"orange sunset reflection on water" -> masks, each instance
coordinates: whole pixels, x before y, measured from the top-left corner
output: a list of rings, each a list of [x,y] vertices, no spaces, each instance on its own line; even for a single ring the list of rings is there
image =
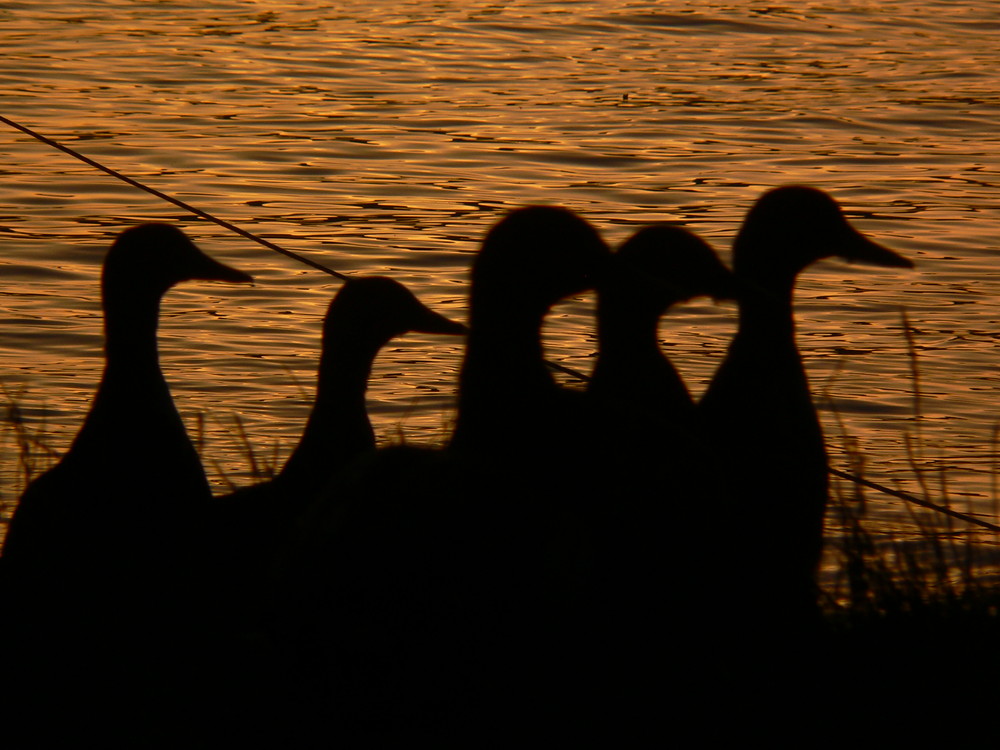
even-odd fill
[[[511,207],[532,203],[564,204],[586,217],[615,245],[649,221],[678,221],[710,241],[725,257],[746,208],[767,187],[800,182],[824,188],[840,199],[856,228],[915,261],[914,272],[824,262],[803,274],[798,287],[798,338],[836,466],[846,467],[845,444],[863,453],[870,477],[916,491],[906,435],[926,468],[945,469],[952,498],[987,513],[993,492],[1000,304],[997,240],[998,91],[991,4],[805,3],[786,10],[722,2],[636,3],[622,2],[536,3],[172,3],[169,14],[156,5],[78,3],[68,10],[33,8],[3,11],[5,115],[182,200],[346,274],[384,274],[403,282],[443,315],[464,319],[469,264],[486,229]],[[279,465],[297,438],[311,403],[322,314],[339,283],[98,172],[12,130],[6,130],[0,204],[4,244],[0,306],[0,384],[25,425],[57,456],[69,444],[87,408],[102,367],[98,276],[102,255],[117,231],[144,220],[177,221],[212,256],[253,274],[257,284],[241,289],[192,282],[171,292],[164,304],[160,340],[162,366],[190,432],[202,434],[204,462],[217,488],[251,481],[236,418],[261,459]],[[381,440],[441,444],[450,429],[461,342],[411,334],[383,351],[370,384],[369,406]],[[661,341],[696,395],[706,388],[735,328],[735,306],[702,299],[680,306],[661,324]],[[560,304],[546,328],[546,353],[556,363],[589,372],[594,353],[593,299],[585,297]],[[9,424],[3,445],[3,500],[16,498],[17,440]],[[902,504],[882,500],[885,519],[906,517]],[[913,353],[919,372],[920,414],[914,415]],[[912,325],[913,351],[902,331],[902,309]]]

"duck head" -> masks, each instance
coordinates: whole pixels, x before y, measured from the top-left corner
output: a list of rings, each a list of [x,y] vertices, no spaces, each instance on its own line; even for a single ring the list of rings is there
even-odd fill
[[[471,307],[473,319],[480,317],[486,312],[522,313],[533,318],[540,318],[559,300],[594,288],[609,262],[610,250],[594,228],[578,215],[564,208],[549,206],[531,206],[511,211],[489,231],[472,267]]]
[[[450,320],[426,307],[403,285],[387,277],[370,276],[353,278],[348,280],[331,302],[324,323],[324,346],[334,338],[348,336],[363,337],[376,343],[380,346],[395,337],[410,332],[450,335],[463,335],[467,330],[463,324]]]
[[[609,276],[610,283],[601,286],[601,293],[609,292],[634,305],[646,303],[658,316],[673,304],[701,296],[708,296],[718,299],[735,299],[736,287],[733,274],[719,259],[711,247],[695,234],[679,226],[663,223],[642,228],[624,243],[613,256],[612,272]]]
[[[205,254],[178,228],[165,223],[147,223],[123,231],[114,242],[105,259],[101,285],[105,291],[110,287],[123,291],[128,290],[131,295],[160,298],[171,286],[189,280],[209,280],[236,283],[252,283],[253,279],[248,275],[214,260]]]
[[[810,187],[793,185],[780,187],[767,192],[756,201],[745,218],[735,241],[733,251],[733,267],[737,276],[765,286],[774,286],[770,282],[790,286],[799,272],[818,259],[836,256],[846,260],[892,267],[912,267],[912,262],[865,237],[848,223],[836,201],[823,191]]]

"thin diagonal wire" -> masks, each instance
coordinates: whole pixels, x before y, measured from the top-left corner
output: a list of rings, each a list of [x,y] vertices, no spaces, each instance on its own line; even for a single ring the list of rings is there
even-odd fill
[[[142,183],[96,161],[75,150],[5,117],[0,114],[0,122],[16,129],[113,177],[227,229],[270,249],[344,281],[348,280],[349,276],[299,254],[285,249],[230,222],[208,213],[157,189]]]
[[[0,115],[1,122],[31,137],[130,185],[151,194],[285,256],[344,281],[350,279],[347,275],[292,251],[285,249],[238,226],[152,187],[142,183],[96,161],[38,132]],[[829,473],[886,494],[1000,533],[1000,527],[972,516],[938,505],[904,492],[899,491],[830,467]],[[546,362],[549,367],[585,382],[589,380],[588,376],[572,368],[552,362]]]
[[[285,249],[230,222],[213,215],[157,189],[140,182],[44,135],[0,114],[1,122],[27,135],[113,177],[227,229],[272,250],[346,282],[349,276],[299,254]],[[546,364],[552,369],[571,376],[583,382],[589,381],[588,375],[567,366],[547,361]]]
[[[957,511],[947,507],[936,504],[906,492],[899,491],[843,471],[829,467],[829,473],[841,478],[914,504],[996,532],[1000,532],[1000,526],[988,522],[971,515]]]

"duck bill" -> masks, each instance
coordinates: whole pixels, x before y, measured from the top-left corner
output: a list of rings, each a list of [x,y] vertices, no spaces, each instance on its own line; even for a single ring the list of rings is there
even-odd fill
[[[192,277],[200,280],[217,281],[233,283],[253,283],[253,278],[249,275],[231,267],[214,260],[206,255],[203,255],[203,261]]]
[[[449,319],[426,308],[425,308],[420,319],[415,324],[411,325],[410,330],[420,333],[448,335],[464,335],[468,333],[468,329],[466,325]]]
[[[887,267],[913,268],[914,263],[908,259],[883,246],[868,239],[858,232],[852,229],[837,253],[840,257],[846,260]]]

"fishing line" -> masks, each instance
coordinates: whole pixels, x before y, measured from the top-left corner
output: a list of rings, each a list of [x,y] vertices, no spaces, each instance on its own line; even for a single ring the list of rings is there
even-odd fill
[[[113,177],[227,229],[272,250],[346,282],[350,277],[311,259],[283,248],[242,228],[161,191],[138,181],[102,164],[91,158],[46,136],[16,122],[0,114],[1,122],[33,138]],[[547,361],[546,364],[552,369],[566,374],[586,383],[590,378],[585,374],[567,366]]]
[[[0,114],[1,122],[27,135],[113,177],[227,229],[272,250],[346,282],[350,277],[311,259],[283,248],[242,228],[161,191],[127,176],[84,155],[79,152],[10,119]],[[829,467],[829,472],[836,476],[918,505],[1000,533],[1000,527],[976,518],[864,479]],[[589,376],[567,366],[547,361],[549,367],[584,382],[590,381]]]
[[[326,266],[294,252],[287,250],[232,223],[208,213],[157,189],[142,183],[100,163],[84,155],[77,151],[5,117],[0,114],[0,122],[18,130],[113,177],[227,229],[283,255],[344,281],[349,280],[348,276]]]
[[[911,494],[890,488],[846,472],[829,467],[828,472],[836,476],[914,504],[996,532],[1000,532],[1000,526],[988,522],[967,514],[931,502]]]

